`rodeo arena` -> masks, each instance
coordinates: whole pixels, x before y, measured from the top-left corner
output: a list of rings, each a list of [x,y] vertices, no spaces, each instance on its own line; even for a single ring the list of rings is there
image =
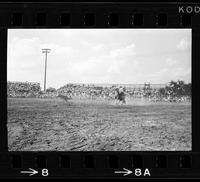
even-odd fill
[[[191,151],[191,84],[187,84],[182,81],[172,81],[167,84],[152,84],[148,83],[140,84],[87,84],[69,83],[57,89],[50,87],[45,90],[41,89],[40,83],[24,82],[7,82],[8,112],[8,145],[9,151],[175,151],[179,150],[184,151]]]

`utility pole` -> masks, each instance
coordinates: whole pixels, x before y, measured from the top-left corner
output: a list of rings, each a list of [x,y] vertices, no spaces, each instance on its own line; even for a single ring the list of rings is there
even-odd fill
[[[45,69],[44,82],[44,92],[46,92],[46,76],[47,62],[47,54],[50,53],[51,49],[45,48],[46,49],[42,49],[42,53],[45,53]]]

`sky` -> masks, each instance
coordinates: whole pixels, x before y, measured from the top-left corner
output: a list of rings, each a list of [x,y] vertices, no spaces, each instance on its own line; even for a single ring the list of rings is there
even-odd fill
[[[89,83],[130,84],[142,84],[149,81],[152,84],[161,84],[166,83],[172,80],[181,80],[191,84],[191,29],[9,29],[8,34],[7,76],[7,81],[18,81],[39,82],[43,88],[44,79],[45,55],[41,49],[46,48],[52,49],[48,55],[47,66],[47,88],[50,87],[58,88],[68,83]]]

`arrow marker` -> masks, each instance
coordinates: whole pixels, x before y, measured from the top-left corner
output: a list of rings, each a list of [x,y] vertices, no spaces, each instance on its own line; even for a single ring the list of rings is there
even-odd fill
[[[115,171],[115,173],[120,173],[125,174],[123,176],[129,175],[129,174],[133,173],[133,172],[125,168],[122,169],[125,171]]]
[[[26,173],[30,175],[28,176],[30,176],[34,175],[38,173],[39,172],[31,168],[28,169],[31,171],[21,171],[21,173]]]

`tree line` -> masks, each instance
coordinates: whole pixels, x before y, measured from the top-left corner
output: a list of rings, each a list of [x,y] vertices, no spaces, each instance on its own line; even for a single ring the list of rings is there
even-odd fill
[[[159,93],[162,95],[170,95],[178,97],[185,97],[183,96],[191,97],[192,91],[192,84],[190,83],[185,83],[184,81],[180,80],[176,81],[170,81],[168,85],[166,86],[164,87],[166,88],[161,88],[159,89]]]

